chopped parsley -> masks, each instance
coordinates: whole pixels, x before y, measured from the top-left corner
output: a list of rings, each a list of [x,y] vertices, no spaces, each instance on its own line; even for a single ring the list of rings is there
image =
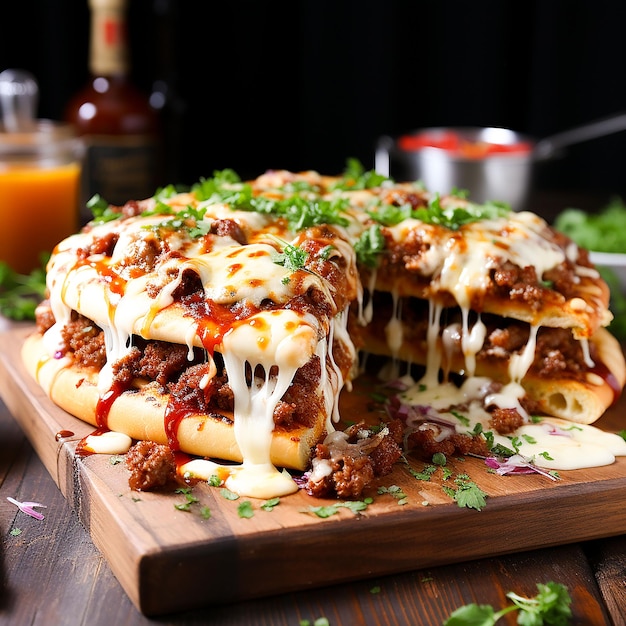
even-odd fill
[[[439,194],[434,194],[429,201],[427,208],[421,207],[412,211],[412,217],[425,223],[443,226],[452,230],[456,230],[466,224],[480,220],[491,219],[508,215],[511,210],[507,205],[496,203],[488,203],[483,205],[473,204],[442,208]]]
[[[572,613],[570,606],[571,600],[567,587],[559,583],[549,582],[545,584],[537,583],[538,594],[531,598],[527,598],[510,591],[505,595],[513,604],[497,611],[490,605],[480,605],[473,603],[461,607],[455,610],[444,623],[443,626],[492,626],[511,611],[519,611],[516,622],[525,626],[564,626],[569,623]]]
[[[185,208],[175,213],[173,218],[164,220],[155,225],[146,227],[150,230],[158,231],[162,229],[167,230],[182,231],[186,231],[191,238],[199,238],[209,233],[211,228],[211,222],[203,220],[207,209],[202,207],[195,208],[190,205]]]
[[[280,504],[280,499],[279,497],[275,497],[268,500],[267,500],[261,504],[261,509],[265,511],[270,512],[277,506]]]
[[[380,174],[373,170],[366,171],[359,160],[353,158],[347,160],[346,168],[343,173],[341,179],[334,184],[330,189],[337,190],[359,190],[375,188],[381,186],[381,184],[390,179],[384,175]]]
[[[46,283],[45,266],[49,255],[44,255],[41,260],[41,267],[36,268],[28,274],[21,274],[13,270],[6,262],[0,261],[0,313],[6,317],[18,321],[34,319],[36,308],[45,295]]]
[[[445,486],[443,488],[444,492],[448,495],[462,508],[472,508],[479,511],[486,506],[486,502],[487,494],[478,487],[465,473],[457,476],[454,480],[456,488]]]
[[[462,508],[471,508],[479,511],[486,506],[486,500],[488,496],[477,484],[470,480],[468,474],[459,474],[455,476],[451,469],[445,466],[446,460],[445,454],[437,453],[433,457],[433,464],[425,466],[423,470],[419,472],[408,466],[409,473],[417,480],[429,481],[438,469],[441,469],[443,480],[445,482],[451,480],[454,486],[447,484],[442,485],[442,490]]]
[[[122,217],[122,214],[108,203],[103,197],[98,194],[96,194],[87,201],[86,206],[92,213],[94,222],[99,224],[104,223],[118,219]]]
[[[389,494],[397,500],[399,505],[404,505],[408,503],[408,497],[406,493],[402,489],[402,488],[396,485],[391,486],[387,487],[382,486],[378,488],[378,494]]]
[[[386,246],[385,239],[380,226],[376,224],[371,226],[360,235],[359,239],[355,242],[354,247],[356,253],[357,259],[359,263],[373,269],[379,265],[380,256],[385,250]]]
[[[366,498],[361,501],[343,501],[335,503],[331,505],[311,506],[304,510],[305,513],[311,513],[321,518],[327,518],[338,513],[341,508],[347,508],[356,514],[367,509],[368,505],[373,502],[373,498]]]
[[[238,514],[240,518],[250,519],[254,516],[254,512],[252,504],[250,501],[242,501],[238,506]]]
[[[221,488],[220,493],[225,499],[230,500],[238,500],[240,496],[234,492],[226,488]]]
[[[175,493],[184,495],[185,501],[174,505],[177,510],[184,511],[191,511],[191,506],[198,503],[199,499],[193,494],[190,488],[182,488],[175,490]]]
[[[290,271],[294,271],[305,268],[305,264],[309,254],[308,252],[286,241],[283,241],[275,237],[275,238],[282,246],[282,253],[276,253],[272,258],[273,262],[284,267]]]

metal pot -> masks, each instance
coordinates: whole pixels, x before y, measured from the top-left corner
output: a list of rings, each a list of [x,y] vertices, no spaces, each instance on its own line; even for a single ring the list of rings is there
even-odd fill
[[[516,211],[525,208],[532,185],[534,165],[537,161],[549,159],[558,155],[565,147],[626,129],[626,113],[619,113],[537,141],[531,137],[508,129],[495,127],[429,128],[420,129],[395,138],[383,136],[378,139],[375,157],[375,169],[381,174],[405,180],[420,180],[428,190],[444,194],[456,189],[468,190],[471,200],[480,203],[495,201],[507,203]],[[455,149],[445,145],[444,139],[452,135],[458,140]],[[426,136],[429,140],[412,147],[410,140],[418,140]],[[466,146],[465,150],[456,149],[459,145]],[[498,149],[489,150],[490,145]]]

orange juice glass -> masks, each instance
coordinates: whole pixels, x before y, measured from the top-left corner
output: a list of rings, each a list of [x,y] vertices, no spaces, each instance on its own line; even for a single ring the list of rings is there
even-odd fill
[[[40,266],[42,254],[52,252],[55,245],[78,229],[78,210],[82,149],[82,145],[75,135],[71,126],[48,120],[39,120],[31,132],[6,132],[0,125],[0,260],[8,263],[10,267],[20,273],[27,273]]]

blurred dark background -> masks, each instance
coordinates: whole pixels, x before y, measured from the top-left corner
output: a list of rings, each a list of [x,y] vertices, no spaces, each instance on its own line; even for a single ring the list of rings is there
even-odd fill
[[[217,169],[232,167],[247,179],[269,168],[314,169],[329,174],[340,173],[348,157],[358,157],[366,167],[373,167],[376,138],[382,134],[397,134],[424,126],[500,125],[540,138],[626,109],[626,3],[609,0],[477,0],[471,1],[437,0],[301,0],[208,2],[204,0],[130,0],[129,23],[134,81],[148,93],[160,81],[166,85],[168,97],[162,113],[169,139],[167,182],[191,183]],[[40,117],[60,118],[69,96],[86,81],[89,31],[87,0],[22,0],[3,7],[0,68],[19,67],[33,71],[41,84]],[[537,167],[536,187],[626,196],[626,131],[570,148],[562,158]]]

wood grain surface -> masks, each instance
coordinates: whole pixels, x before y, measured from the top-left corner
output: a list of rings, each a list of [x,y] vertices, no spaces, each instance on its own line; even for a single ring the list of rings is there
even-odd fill
[[[223,606],[238,600],[295,592],[337,583],[382,577],[401,572],[423,572],[442,565],[454,568],[453,564],[526,550],[539,550],[568,543],[618,535],[625,532],[626,458],[606,468],[564,473],[556,483],[539,476],[501,478],[488,473],[478,460],[467,458],[462,467],[489,495],[487,506],[481,512],[459,508],[443,495],[440,484],[415,481],[401,465],[383,484],[402,486],[410,501],[402,507],[392,497],[374,495],[375,502],[359,516],[345,510],[325,520],[306,512],[309,506],[321,504],[302,493],[286,498],[271,513],[260,510],[254,500],[254,517],[244,520],[237,515],[237,503],[222,498],[217,490],[198,485],[193,491],[212,512],[210,519],[177,510],[174,505],[182,500],[179,494],[138,494],[128,489],[126,469],[101,455],[78,460],[73,454],[76,441],[93,430],[51,404],[39,387],[26,375],[17,356],[25,327],[1,336],[0,381],[3,399],[34,447],[40,459],[80,519],[131,601],[147,615],[186,611],[210,605]],[[471,591],[455,588],[454,581],[447,579],[441,589],[435,589],[433,611],[441,607],[441,594],[452,594],[446,606],[467,602]],[[624,411],[621,405],[603,419],[607,428],[614,428]],[[65,429],[75,433],[73,440],[57,441],[56,434]],[[562,561],[571,551],[567,546],[558,550]],[[579,554],[575,563],[588,563]]]

